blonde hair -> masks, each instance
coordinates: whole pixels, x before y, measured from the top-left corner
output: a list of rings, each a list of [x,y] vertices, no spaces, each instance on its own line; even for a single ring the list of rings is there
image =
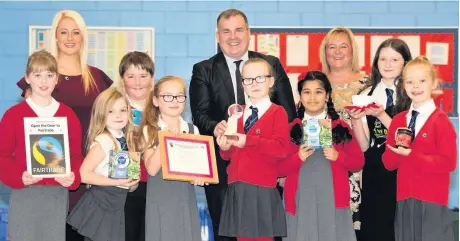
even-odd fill
[[[83,87],[87,95],[90,89],[97,89],[97,86],[87,63],[88,59],[88,35],[85,22],[81,15],[75,11],[69,10],[62,10],[56,14],[53,20],[52,24],[51,37],[50,52],[57,60],[59,55],[59,50],[56,36],[58,28],[60,21],[64,18],[69,18],[75,21],[80,30],[82,37],[82,43],[80,51],[80,57],[81,73],[83,81]]]
[[[358,72],[360,71],[359,60],[359,55],[358,46],[356,41],[352,32],[349,28],[343,27],[334,27],[336,28],[331,29],[328,33],[324,38],[321,44],[320,49],[320,59],[322,66],[322,72],[326,74],[330,73],[330,67],[327,61],[326,54],[326,49],[329,42],[332,38],[340,34],[345,34],[347,37],[351,45],[352,49],[352,71],[354,72]]]
[[[116,101],[122,99],[126,102],[128,109],[128,113],[131,113],[130,105],[126,97],[120,92],[115,88],[109,88],[104,91],[98,95],[93,105],[91,113],[91,118],[88,133],[86,147],[87,151],[89,151],[91,145],[95,140],[96,136],[103,134],[107,134],[114,142],[116,149],[118,149],[118,145],[116,145],[116,141],[113,137],[108,130],[106,126],[107,118],[110,108],[112,108]],[[134,127],[131,116],[128,119],[128,123],[123,129],[126,139],[128,146],[128,151],[136,151],[136,147],[133,141],[133,131]]]
[[[25,73],[26,75],[27,76],[33,72],[49,71],[54,73],[58,75],[56,59],[47,51],[45,50],[40,50],[35,52],[30,56],[29,56],[27,64]]]
[[[159,128],[158,124],[160,113],[159,107],[155,106],[153,103],[153,99],[154,97],[158,98],[162,87],[165,83],[174,81],[180,83],[183,87],[184,93],[185,95],[186,91],[185,82],[183,78],[176,76],[164,76],[155,84],[154,89],[150,92],[149,96],[149,100],[143,112],[140,126],[139,130],[143,133],[144,128],[147,128],[148,135],[146,139],[144,138],[138,138],[137,145],[138,149],[144,151],[148,148],[154,146],[158,135]]]
[[[419,65],[423,65],[429,67],[430,71],[430,76],[434,82],[435,80],[436,82],[436,69],[428,58],[424,56],[418,56],[407,63],[403,70],[403,79],[406,79],[407,73],[407,69],[414,66]]]
[[[273,70],[271,66],[265,59],[259,58],[249,58],[244,64],[242,68],[243,71],[241,72],[244,74],[246,68],[250,66],[248,65],[255,64],[262,64],[266,69],[268,73],[271,77],[269,78],[273,78],[274,82],[272,87],[270,87],[268,94],[271,98],[273,96],[274,92],[274,85],[276,80],[274,78],[273,74]]]
[[[409,68],[414,67],[418,65],[420,66],[420,65],[428,67],[430,72],[430,78],[431,76],[433,82],[437,85],[435,90],[432,91],[432,94],[442,94],[443,92],[439,85],[440,84],[437,79],[436,69],[435,67],[427,57],[423,56],[418,56],[407,63],[404,68],[402,74],[403,82],[403,86],[402,86],[404,89],[404,83],[406,82],[407,76],[407,72]]]
[[[250,58],[243,64],[242,71],[244,73],[245,68],[251,64],[260,64],[264,65],[264,66],[268,72],[268,76],[269,75],[273,77],[273,71],[271,66],[265,59],[259,58]]]

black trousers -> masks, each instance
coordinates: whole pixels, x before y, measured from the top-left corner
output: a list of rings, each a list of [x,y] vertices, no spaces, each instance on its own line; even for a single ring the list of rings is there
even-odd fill
[[[125,205],[125,241],[145,241],[145,218],[146,196],[146,182],[139,182],[138,188],[133,192],[128,193]]]

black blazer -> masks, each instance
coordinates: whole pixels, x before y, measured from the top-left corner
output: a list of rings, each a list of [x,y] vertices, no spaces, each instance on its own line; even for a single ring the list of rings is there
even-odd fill
[[[200,134],[213,136],[213,132],[215,127],[220,121],[228,119],[228,107],[235,102],[235,96],[230,72],[223,53],[218,53],[209,59],[193,65],[193,73],[189,89],[190,103],[192,114],[194,124],[198,127]],[[278,58],[271,56],[249,51],[248,58],[261,58],[266,60],[272,67],[275,80],[271,101],[276,104],[283,106],[287,112],[289,121],[292,121],[296,116],[296,111],[291,86],[288,77],[283,68]],[[227,174],[226,173],[219,154],[218,157],[219,176]]]

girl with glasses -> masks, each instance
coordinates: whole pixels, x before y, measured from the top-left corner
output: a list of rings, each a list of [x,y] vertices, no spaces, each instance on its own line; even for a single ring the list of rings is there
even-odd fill
[[[145,147],[143,157],[148,174],[148,178],[146,200],[146,229],[145,240],[168,241],[201,241],[201,231],[194,187],[189,182],[164,180],[162,176],[160,156],[160,152],[157,148],[158,144],[158,130],[169,130],[176,134],[181,133],[199,134],[197,127],[189,123],[182,119],[181,115],[185,108],[186,94],[185,84],[182,78],[174,76],[165,76],[156,83],[154,89],[150,94],[148,103],[144,111],[141,123],[141,128],[144,135],[144,145]],[[199,185],[204,185],[203,180],[197,180],[192,184]]]
[[[227,169],[228,177],[228,187],[224,197],[219,230],[220,236],[237,237],[237,241],[264,241],[273,240],[273,237],[279,237],[286,236],[286,227],[285,214],[281,198],[276,187],[278,175],[277,169],[279,164],[288,154],[289,139],[287,114],[283,107],[272,103],[270,99],[270,91],[274,84],[274,79],[271,72],[272,68],[265,60],[257,58],[251,58],[244,64],[242,75],[244,89],[252,104],[244,107],[243,117],[238,119],[236,138],[228,138],[224,136],[217,137],[217,142],[220,147],[220,155],[225,160],[231,160]]]

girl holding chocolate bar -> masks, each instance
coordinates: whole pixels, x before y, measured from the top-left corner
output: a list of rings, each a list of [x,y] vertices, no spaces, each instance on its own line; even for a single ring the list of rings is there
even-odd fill
[[[456,133],[453,126],[447,115],[436,107],[431,95],[436,88],[438,83],[433,65],[427,58],[420,56],[409,62],[403,70],[403,87],[412,102],[409,111],[404,111],[396,115],[391,122],[387,138],[387,147],[382,158],[386,169],[391,170],[398,169],[397,184],[395,228],[395,241],[418,240],[437,240],[450,241],[454,240],[453,228],[450,219],[450,211],[447,206],[450,181],[450,173],[456,169],[457,155]],[[413,135],[411,146],[396,146],[397,139],[403,134],[400,130],[405,130]]]
[[[353,130],[362,150],[365,154],[365,163],[362,174],[363,181],[361,207],[361,231],[358,240],[363,241],[394,241],[394,220],[396,204],[396,171],[387,171],[382,162],[382,156],[384,152],[388,128],[394,115],[409,108],[410,100],[402,87],[401,75],[405,64],[412,59],[409,48],[403,40],[397,39],[386,39],[378,48],[373,61],[370,86],[360,94],[372,99],[374,107],[369,106],[363,110],[348,110],[352,120]]]

